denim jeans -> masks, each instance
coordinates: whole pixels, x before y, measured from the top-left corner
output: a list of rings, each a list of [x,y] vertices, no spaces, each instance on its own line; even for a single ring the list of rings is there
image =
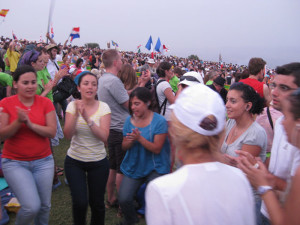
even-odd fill
[[[34,224],[39,225],[47,225],[48,223],[51,204],[52,185],[54,172],[54,163],[53,156],[51,155],[44,158],[36,160],[30,161],[21,161],[4,158],[2,160],[2,167],[5,178],[9,186],[12,190],[16,196],[21,205],[21,207],[17,215],[16,220],[16,225],[30,225],[34,219]]]
[[[70,189],[72,198],[72,206],[74,225],[82,225],[86,224],[86,219],[88,203],[90,204],[91,210],[91,225],[104,225],[105,215],[104,194],[109,172],[109,166],[107,158],[104,158],[103,160],[92,162],[84,162],[76,160],[66,155],[65,162],[65,172],[67,180],[69,184]]]
[[[151,181],[160,176],[162,175],[160,173],[159,175],[156,171],[152,171],[147,177],[144,177],[139,179],[135,179],[128,177],[124,175],[122,182],[120,187],[118,200],[124,215],[124,224],[129,225],[135,224],[137,220],[136,212],[134,204],[134,197],[136,193],[140,186],[144,183],[148,184]]]

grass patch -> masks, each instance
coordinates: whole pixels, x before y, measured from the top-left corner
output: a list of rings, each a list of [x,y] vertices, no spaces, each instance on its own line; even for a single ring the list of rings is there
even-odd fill
[[[65,176],[64,175],[59,177],[60,181],[61,181],[62,185],[55,190],[52,194],[52,205],[50,215],[49,225],[73,225],[72,214],[72,208],[71,197],[69,187],[65,184],[64,180]],[[54,148],[54,156],[56,165],[60,167],[64,167],[64,160],[68,149],[70,144],[69,140],[64,139],[60,141],[60,145]],[[121,219],[117,217],[117,209],[113,208],[111,209],[106,209],[105,224],[109,225],[113,225],[119,222]],[[10,214],[10,220],[8,224],[11,225],[15,224],[15,214]],[[87,221],[86,225],[90,223],[90,208],[88,211]],[[146,224],[144,219],[140,219],[139,225],[144,225]]]

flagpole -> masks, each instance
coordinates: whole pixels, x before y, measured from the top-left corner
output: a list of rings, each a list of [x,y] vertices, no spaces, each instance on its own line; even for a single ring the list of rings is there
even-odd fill
[[[73,28],[72,28],[68,36],[67,40],[69,40],[71,34],[73,30]]]
[[[55,1],[56,0],[50,0],[50,5],[49,14],[48,21],[47,32],[46,33],[50,32],[49,31],[50,25],[51,19],[52,21],[52,17]],[[47,45],[48,43],[48,37],[47,39]]]

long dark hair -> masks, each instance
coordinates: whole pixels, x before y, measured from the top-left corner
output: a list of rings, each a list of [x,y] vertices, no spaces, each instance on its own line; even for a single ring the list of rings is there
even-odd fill
[[[152,104],[151,99],[152,101],[152,96],[150,90],[148,88],[142,87],[138,87],[132,91],[130,95],[129,104],[129,112],[131,116],[133,114],[131,108],[132,104],[131,102],[134,97],[136,97],[140,100],[147,104],[149,102],[151,103],[148,105],[148,109],[152,110]]]
[[[242,97],[245,103],[250,102],[252,103],[252,106],[250,110],[248,111],[252,114],[258,114],[262,113],[265,104],[265,100],[262,98],[260,96],[252,87],[248,85],[241,82],[237,82],[232,85],[231,86],[229,90],[236,90],[242,92]]]
[[[161,77],[165,77],[166,75],[165,71],[168,70],[170,70],[172,66],[169,62],[164,62],[160,63],[156,71],[158,76]]]

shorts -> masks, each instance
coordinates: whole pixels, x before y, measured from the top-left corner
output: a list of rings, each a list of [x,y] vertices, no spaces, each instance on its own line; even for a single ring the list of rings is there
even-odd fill
[[[123,133],[118,131],[114,130],[111,129],[109,134],[108,141],[108,145],[109,155],[108,160],[109,158],[109,163],[110,169],[118,171],[116,172],[118,173],[122,173],[120,169],[121,164],[125,156],[126,153],[127,152],[122,150]]]

